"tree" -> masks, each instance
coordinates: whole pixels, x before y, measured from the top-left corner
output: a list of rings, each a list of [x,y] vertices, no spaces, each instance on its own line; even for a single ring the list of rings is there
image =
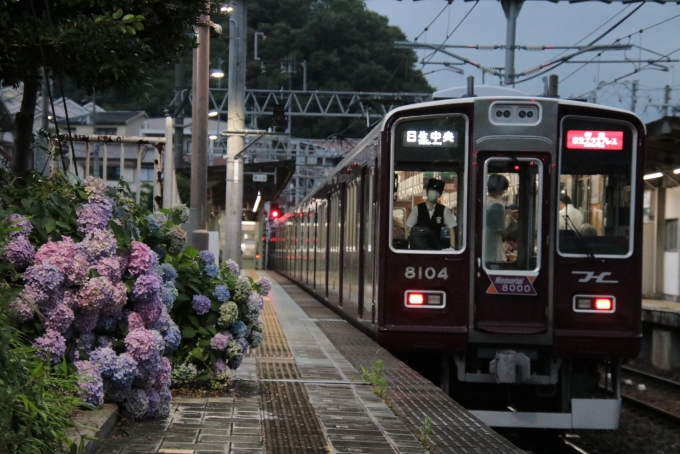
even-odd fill
[[[1,84],[17,86],[20,82],[24,84],[22,106],[15,118],[15,148],[12,165],[13,174],[22,174],[28,170],[36,100],[43,68],[57,79],[68,75],[77,86],[89,91],[125,87],[136,82],[149,80],[149,71],[177,60],[196,43],[193,34],[187,33],[191,26],[197,24],[199,13],[206,12],[209,4],[202,0],[56,0],[48,2],[33,0],[0,0],[0,73]]]

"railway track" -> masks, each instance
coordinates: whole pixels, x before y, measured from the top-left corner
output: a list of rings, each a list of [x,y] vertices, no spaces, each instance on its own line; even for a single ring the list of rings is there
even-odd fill
[[[664,408],[652,401],[655,399],[648,399],[646,395],[647,391],[643,392],[635,392],[635,388],[629,390],[625,384],[622,388],[622,400],[629,405],[644,410],[664,419],[674,423],[680,423],[680,411],[669,411],[668,407]],[[643,379],[648,390],[656,395],[663,393],[675,394],[680,401],[680,383],[635,369],[623,366],[622,369],[622,378],[634,378],[638,381]],[[669,399],[656,399],[667,403]]]

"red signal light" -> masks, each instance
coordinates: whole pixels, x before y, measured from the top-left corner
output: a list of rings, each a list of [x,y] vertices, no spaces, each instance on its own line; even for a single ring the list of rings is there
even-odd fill
[[[408,304],[411,305],[420,305],[424,304],[424,295],[422,294],[416,293],[412,293],[408,295]]]
[[[612,309],[612,300],[608,298],[597,298],[595,301],[595,309],[599,310],[608,311]]]
[[[514,168],[515,171],[519,171],[520,170],[520,166],[519,165],[515,165]]]
[[[274,218],[278,218],[279,214],[279,211],[277,210],[272,210],[271,213],[271,217]]]

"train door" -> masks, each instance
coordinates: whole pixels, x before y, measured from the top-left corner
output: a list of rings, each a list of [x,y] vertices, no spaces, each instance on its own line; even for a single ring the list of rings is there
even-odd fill
[[[550,157],[549,153],[522,153],[480,152],[478,156],[477,179],[476,217],[477,221],[475,249],[475,295],[473,316],[473,336],[478,340],[495,341],[504,335],[535,335],[550,334],[549,285],[549,252],[547,236],[549,229],[548,216],[543,216],[550,185],[549,173]]]

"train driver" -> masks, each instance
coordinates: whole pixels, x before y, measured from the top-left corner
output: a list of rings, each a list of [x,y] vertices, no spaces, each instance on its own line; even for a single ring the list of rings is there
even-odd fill
[[[428,182],[426,190],[427,192],[427,197],[426,201],[419,204],[411,212],[405,223],[407,229],[406,234],[410,241],[410,249],[428,249],[432,250],[441,249],[440,237],[442,228],[445,227],[449,229],[450,233],[450,249],[456,248],[456,236],[454,230],[457,224],[456,218],[448,207],[438,202],[444,190],[445,182],[439,179],[431,178]]]
[[[584,217],[581,211],[574,207],[569,196],[565,194],[560,194],[559,229],[562,230],[569,230],[574,229],[580,232],[580,228],[584,221]]]

